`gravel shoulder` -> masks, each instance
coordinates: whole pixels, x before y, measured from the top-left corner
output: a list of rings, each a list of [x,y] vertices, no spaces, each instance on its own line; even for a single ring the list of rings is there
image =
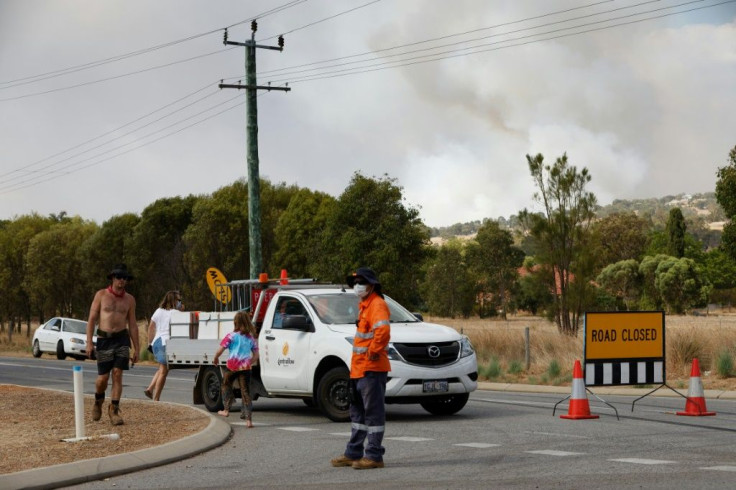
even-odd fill
[[[112,426],[107,415],[108,398],[105,402],[102,420],[95,422],[91,420],[91,413],[94,397],[90,395],[84,397],[85,434],[90,440],[67,443],[62,440],[75,438],[74,397],[72,393],[54,390],[38,389],[9,385],[0,385],[0,411],[4,420],[0,426],[0,475],[31,469],[131,452],[157,446],[195,434],[205,429],[211,421],[209,415],[196,408],[161,402],[123,399],[120,406],[125,425]],[[115,440],[93,437],[118,433],[119,439]]]

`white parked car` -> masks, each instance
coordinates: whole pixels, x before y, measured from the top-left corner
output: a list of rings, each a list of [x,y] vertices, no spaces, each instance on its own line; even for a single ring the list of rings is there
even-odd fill
[[[64,360],[68,354],[78,360],[83,360],[87,358],[86,332],[87,322],[75,319],[58,317],[54,317],[44,324],[38,327],[34,334],[32,344],[32,352],[34,357],[40,357],[44,352],[51,353],[55,353],[58,359]],[[93,341],[96,345],[96,336],[94,336]]]

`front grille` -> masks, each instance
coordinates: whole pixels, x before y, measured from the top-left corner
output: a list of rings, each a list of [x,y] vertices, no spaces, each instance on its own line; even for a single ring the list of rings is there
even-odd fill
[[[416,365],[433,367],[446,365],[454,362],[458,360],[460,349],[459,342],[451,341],[452,342],[429,343],[394,343],[393,346],[407,363]],[[437,357],[430,357],[430,348],[432,351],[439,350]]]

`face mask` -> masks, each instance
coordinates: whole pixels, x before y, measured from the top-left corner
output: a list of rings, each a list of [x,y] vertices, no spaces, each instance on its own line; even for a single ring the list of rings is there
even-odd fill
[[[179,299],[176,303],[176,309],[181,309],[182,307],[182,303]]]
[[[368,294],[368,286],[364,284],[355,284],[353,288],[356,294],[359,298],[364,299]]]

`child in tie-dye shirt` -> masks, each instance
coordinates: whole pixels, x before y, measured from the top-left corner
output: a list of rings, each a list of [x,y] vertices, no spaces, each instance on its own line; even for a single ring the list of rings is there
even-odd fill
[[[226,348],[230,352],[226,364],[226,371],[223,376],[222,385],[222,393],[224,409],[217,413],[227,418],[234,398],[232,387],[236,378],[240,386],[243,405],[240,418],[246,420],[246,428],[254,427],[251,420],[252,404],[249,389],[251,374],[251,367],[258,359],[258,347],[255,327],[250,318],[249,314],[241,311],[234,316],[234,331],[227,334],[222,340],[214,358],[214,364],[219,366],[219,357]]]

